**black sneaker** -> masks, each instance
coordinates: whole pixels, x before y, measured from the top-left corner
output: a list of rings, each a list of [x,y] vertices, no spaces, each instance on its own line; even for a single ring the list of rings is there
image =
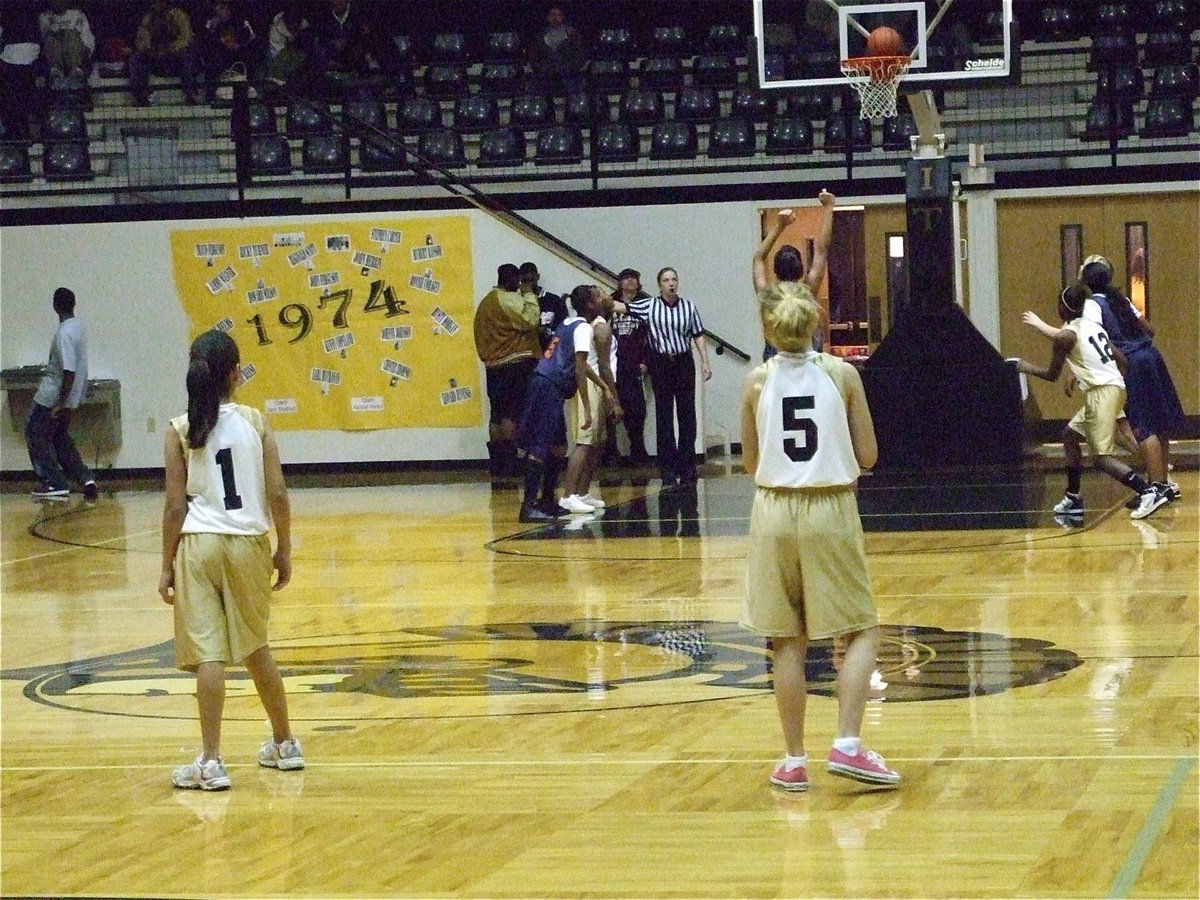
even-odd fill
[[[542,523],[551,522],[556,520],[555,516],[550,515],[537,507],[523,504],[521,507],[519,515],[519,521],[523,523]]]
[[[535,508],[545,513],[552,518],[556,519],[566,514],[561,509],[558,502],[554,497],[543,498],[535,504]]]
[[[89,481],[84,484],[84,491],[83,491],[85,500],[92,502],[96,501],[98,498],[98,485],[93,481]]]

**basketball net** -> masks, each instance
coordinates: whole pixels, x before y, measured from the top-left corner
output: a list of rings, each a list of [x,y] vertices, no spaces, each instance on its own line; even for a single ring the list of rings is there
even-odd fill
[[[910,56],[865,56],[841,60],[841,70],[858,94],[860,101],[860,117],[866,119],[897,116],[897,89],[900,81],[907,71],[911,60]]]

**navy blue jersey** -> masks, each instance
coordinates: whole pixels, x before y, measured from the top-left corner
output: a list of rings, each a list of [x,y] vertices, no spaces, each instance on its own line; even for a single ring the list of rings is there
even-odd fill
[[[573,397],[576,391],[575,364],[575,329],[588,324],[581,318],[573,318],[558,326],[555,330],[535,369],[535,373],[549,379],[559,387],[564,398]]]

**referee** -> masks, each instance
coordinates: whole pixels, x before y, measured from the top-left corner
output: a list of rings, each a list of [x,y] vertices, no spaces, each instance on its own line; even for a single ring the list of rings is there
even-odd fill
[[[694,447],[697,434],[697,418],[695,402],[695,365],[690,344],[694,343],[700,355],[703,376],[706,382],[712,375],[700,315],[696,305],[678,295],[678,274],[670,267],[659,270],[657,278],[660,296],[631,299],[627,305],[630,312],[648,322],[650,348],[648,370],[655,399],[657,459],[664,485],[694,484],[697,479]],[[675,430],[676,417],[678,421],[678,439]]]

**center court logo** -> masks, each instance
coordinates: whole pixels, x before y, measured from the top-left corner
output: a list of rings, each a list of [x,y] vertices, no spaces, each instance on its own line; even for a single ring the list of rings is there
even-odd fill
[[[566,622],[510,623],[312,636],[278,641],[272,645],[297,721],[341,722],[581,712],[751,697],[771,690],[771,658],[766,642],[732,623],[706,620],[637,622],[580,619]],[[989,695],[1058,678],[1082,663],[1077,655],[1043,640],[915,626],[884,625],[873,696],[890,703]],[[120,716],[194,719],[194,677],[175,669],[170,641],[146,648],[60,664],[0,671],[1,678],[25,682],[23,694],[34,702],[70,710]],[[840,653],[832,641],[811,644],[807,671],[811,694],[833,697]],[[227,718],[261,719],[251,680],[243,670],[234,668],[227,684]]]

